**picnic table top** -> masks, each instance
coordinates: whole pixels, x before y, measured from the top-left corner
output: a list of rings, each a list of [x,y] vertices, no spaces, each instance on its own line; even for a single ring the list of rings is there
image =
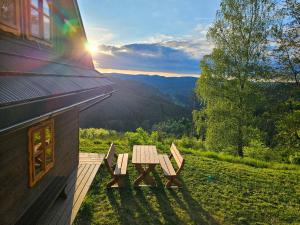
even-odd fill
[[[133,148],[132,163],[135,164],[159,164],[159,160],[157,151],[156,146],[152,145],[134,145]]]

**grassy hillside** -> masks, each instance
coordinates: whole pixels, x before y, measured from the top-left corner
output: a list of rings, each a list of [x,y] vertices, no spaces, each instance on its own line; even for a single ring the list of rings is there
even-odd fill
[[[180,106],[179,106],[167,99],[167,97],[156,89],[150,87],[134,81],[127,81],[111,77],[110,78],[114,83],[114,87],[117,92],[111,97],[100,104],[94,106],[80,114],[80,127],[100,127],[122,131],[127,130],[134,130],[138,127],[149,129],[156,123],[174,118],[190,117],[190,112],[186,109]]]
[[[181,176],[183,189],[165,189],[162,184],[166,181],[160,168],[158,166],[154,175],[158,186],[157,188],[149,188],[133,189],[132,184],[137,174],[130,160],[128,168],[128,176],[126,180],[127,188],[120,190],[107,190],[104,186],[111,179],[105,167],[101,167],[91,188],[82,206],[74,224],[132,224],[168,224],[172,225],[179,224],[254,224],[270,224],[274,225],[293,224],[300,224],[300,171],[298,166],[289,168],[289,170],[261,168],[245,165],[242,159],[237,163],[227,162],[226,158],[205,153],[201,154],[200,150],[181,149],[186,160],[186,164]],[[115,142],[118,152],[132,152],[131,148],[132,142],[125,136],[112,133],[101,138],[90,137],[81,138],[81,151],[106,153],[111,141]],[[160,146],[159,151],[164,152],[167,148]]]

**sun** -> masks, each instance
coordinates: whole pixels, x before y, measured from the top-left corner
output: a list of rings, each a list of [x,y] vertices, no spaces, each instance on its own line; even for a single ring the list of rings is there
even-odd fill
[[[86,50],[90,52],[92,54],[97,52],[98,48],[98,46],[96,42],[92,42],[88,41],[89,42],[86,42],[85,46]]]

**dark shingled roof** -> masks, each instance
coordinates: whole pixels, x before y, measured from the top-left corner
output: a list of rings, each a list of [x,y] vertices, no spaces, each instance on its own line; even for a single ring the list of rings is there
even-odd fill
[[[112,91],[111,83],[108,79],[101,77],[76,77],[54,76],[38,75],[40,76],[0,76],[0,107],[9,105],[13,105],[22,102],[29,102],[37,99],[48,98],[61,95],[65,95],[70,93],[79,92],[97,88],[101,88],[108,93]],[[85,74],[87,74],[92,71],[86,71]]]
[[[73,58],[55,55],[52,51],[32,47],[13,39],[6,38],[0,35],[0,133],[5,130],[9,129],[23,123],[70,108],[79,106],[81,104],[110,96],[113,92],[112,83],[109,79],[94,69],[93,65],[89,64],[89,56],[84,52],[76,55],[72,55]]]

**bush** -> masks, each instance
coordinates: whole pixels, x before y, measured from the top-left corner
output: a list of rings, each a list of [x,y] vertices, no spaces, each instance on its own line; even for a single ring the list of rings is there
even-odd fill
[[[251,140],[249,146],[245,147],[244,149],[244,153],[246,157],[267,161],[273,161],[278,159],[278,156],[275,151],[264,145],[265,144],[258,140]]]
[[[300,165],[300,153],[298,152],[297,152],[294,154],[289,156],[289,159],[290,163]]]
[[[180,147],[185,148],[197,150],[201,149],[202,150],[204,149],[204,145],[202,141],[197,139],[198,138],[192,137],[183,136],[181,139],[178,139],[174,142],[178,145],[179,149]]]
[[[152,144],[155,145],[158,141],[158,133],[155,131],[150,134],[142,128],[137,128],[135,132],[127,132],[126,131],[125,136],[128,142],[129,146],[138,145]]]
[[[110,131],[100,128],[90,128],[86,129],[80,129],[80,138],[95,139],[106,137],[110,135]]]

